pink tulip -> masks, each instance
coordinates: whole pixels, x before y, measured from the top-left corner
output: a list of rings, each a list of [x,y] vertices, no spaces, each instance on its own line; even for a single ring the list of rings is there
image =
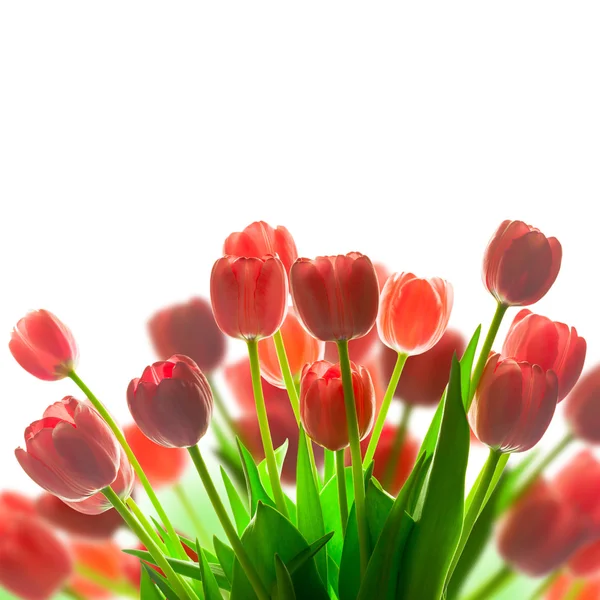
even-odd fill
[[[565,416],[575,436],[582,440],[592,444],[600,444],[600,364],[586,373],[579,381],[565,402]]]

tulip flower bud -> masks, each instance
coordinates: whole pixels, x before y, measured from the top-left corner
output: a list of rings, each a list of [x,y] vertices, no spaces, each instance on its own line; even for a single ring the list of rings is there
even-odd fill
[[[72,397],[66,397],[61,401],[52,405],[45,411],[42,419],[31,424],[25,431],[26,449],[18,448],[15,454],[22,468],[40,486],[64,500],[78,502],[88,499],[114,482],[119,472],[120,451],[116,438],[97,412],[91,406]]]
[[[260,258],[266,255],[277,256],[283,264],[287,273],[298,256],[295,243],[290,233],[285,227],[281,226],[274,228],[262,221],[252,223],[241,232],[232,233],[225,241],[222,254],[243,257],[251,257]]]
[[[227,255],[216,261],[211,274],[211,301],[216,321],[220,329],[229,336],[248,340],[260,339],[272,336],[282,326],[287,310],[287,296],[288,292],[286,272],[280,259],[270,256],[259,258],[251,258],[231,256]]]
[[[185,303],[173,305],[158,312],[151,318],[148,324],[149,333],[156,352],[160,360],[165,360],[176,354],[182,354],[190,357],[204,373],[208,373],[219,367],[224,358],[226,349],[226,339],[222,332],[216,324],[210,303],[202,298],[194,298]]]
[[[188,454],[183,448],[166,448],[149,439],[134,422],[124,428],[124,433],[128,443],[153,487],[156,488],[175,483],[180,479],[188,464]]]
[[[14,512],[9,509],[0,508],[0,586],[19,597],[28,600],[49,600],[62,589],[71,575],[73,567],[70,555],[65,545],[43,521],[35,516],[18,511]]]
[[[523,452],[533,447],[540,440],[550,423],[557,404],[558,384],[555,373],[551,370],[544,372],[540,366],[508,359],[500,360],[500,354],[492,354],[487,362],[468,416],[471,427],[479,440],[491,448],[506,452]]]
[[[332,341],[350,340],[364,336],[371,330],[376,320],[379,303],[379,289],[376,272],[369,258],[359,253],[354,252],[345,255],[318,257],[313,260],[300,258],[293,264],[290,274],[290,283],[293,302],[298,316],[309,333],[318,339],[325,341]]]
[[[565,403],[565,416],[575,436],[582,440],[592,444],[600,444],[600,365],[597,365],[583,376],[574,388]]]
[[[302,375],[300,394],[300,411],[302,423],[308,436],[318,444],[330,450],[335,451],[348,447],[349,441],[340,364],[332,364],[326,361],[318,361],[310,365],[305,365]],[[353,385],[358,423],[359,436],[361,440],[369,434],[373,425],[375,408],[375,393],[369,372],[363,367],[351,363]]]
[[[280,330],[282,335],[291,372],[295,379],[299,379],[302,369],[305,364],[317,361],[322,356],[324,344],[307,333],[300,323],[293,309],[290,309]],[[285,385],[279,364],[275,344],[271,337],[258,342],[258,350],[262,377],[272,385],[284,389]]]
[[[211,388],[206,378],[191,359],[182,355],[176,355],[165,361],[157,362],[145,369],[141,377],[131,380],[127,392],[127,400],[132,417],[143,433],[155,443],[168,448],[182,448],[194,446],[205,435],[211,419],[213,400]]]
[[[27,371],[40,379],[51,381],[61,379],[69,375],[76,365],[78,357],[78,349],[71,332],[55,315],[45,310],[38,310],[29,313],[19,321],[13,330],[9,344],[9,348],[16,361]]]
[[[547,238],[539,230],[520,221],[505,220],[500,226],[490,241],[485,252],[483,264],[483,278],[488,291],[501,303],[507,306],[527,306],[539,301],[549,290],[556,279],[560,269],[562,257],[562,247],[555,237]]]
[[[421,279],[410,273],[396,273],[388,279],[381,294],[381,305],[377,321],[378,332],[381,340],[389,347],[399,353],[410,355],[422,354],[434,346],[441,338],[447,327],[453,303],[453,287],[441,278]]]
[[[586,353],[586,342],[584,338],[578,336],[576,329],[533,313],[527,309],[523,309],[516,315],[503,345],[502,354],[503,358],[512,358],[516,360],[538,365],[545,371],[552,369],[556,374],[558,381],[558,397],[559,403],[569,393],[579,378],[582,371]]]

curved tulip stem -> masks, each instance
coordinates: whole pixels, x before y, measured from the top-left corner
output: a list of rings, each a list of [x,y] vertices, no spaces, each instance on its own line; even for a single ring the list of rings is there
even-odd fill
[[[396,432],[392,447],[381,484],[385,489],[390,489],[392,483],[395,475],[408,428],[409,421],[414,407],[410,403],[403,402],[402,416],[400,424]]]
[[[188,517],[192,523],[196,533],[202,545],[207,548],[211,548],[212,544],[210,537],[203,525],[197,513],[194,509],[191,501],[181,483],[178,483],[173,486],[173,490]]]
[[[499,302],[498,302],[495,313],[478,358],[476,365],[472,374],[466,411],[468,412],[473,399],[491,350],[504,316],[509,307]]]
[[[344,399],[350,445],[352,465],[353,484],[355,499],[355,508],[358,530],[360,557],[361,578],[366,573],[369,557],[369,535],[366,516],[365,493],[359,435],[359,431],[357,415],[352,378],[352,374],[347,341],[343,339],[337,343],[341,369]]]
[[[511,568],[505,565],[492,576],[492,577],[486,580],[477,588],[473,592],[467,596],[465,600],[488,600],[491,598],[514,578],[517,574]]]
[[[284,516],[289,519],[289,515],[279,476],[268,420],[262,387],[258,354],[256,339],[247,341],[250,364],[253,389],[260,432],[266,459],[267,469],[276,505],[279,512]]]
[[[390,405],[407,359],[408,355],[402,353],[398,353],[398,357],[381,406],[368,446],[364,459],[364,464],[369,465],[373,459],[385,422]]]
[[[345,536],[348,517],[348,506],[346,486],[345,467],[345,450],[343,449],[335,452],[335,458],[337,481],[339,503],[343,536]]]
[[[75,564],[75,572],[83,578],[92,583],[115,595],[120,597],[124,596],[132,598],[138,598],[139,594],[138,590],[126,580],[114,580],[83,564]]]
[[[132,497],[129,497],[125,502],[127,506],[154,541],[163,553],[167,554],[167,548],[164,542],[160,537],[152,524],[146,517]]]
[[[187,448],[215,511],[240,564],[252,586],[259,600],[269,600],[270,597],[265,588],[243,545],[219,496],[198,446],[197,445]]]
[[[540,585],[536,588],[534,590],[528,600],[540,600],[560,575],[560,571],[556,571],[552,573],[542,581]]]
[[[166,529],[169,536],[178,550],[179,557],[185,560],[189,559],[174,528],[153,489],[138,460],[128,443],[123,433],[108,411],[101,402],[91,391],[76,373],[75,371],[71,371],[69,376],[76,384],[86,396],[110,428],[123,449],[159,517]]]
[[[175,572],[165,557],[163,553],[151,537],[133,515],[129,511],[127,507],[110,486],[101,490],[105,496],[119,513],[125,522],[139,539],[144,544],[154,560],[156,565],[162,569],[171,585],[180,598],[190,600],[194,598],[193,592],[189,593],[187,587],[179,576]]]

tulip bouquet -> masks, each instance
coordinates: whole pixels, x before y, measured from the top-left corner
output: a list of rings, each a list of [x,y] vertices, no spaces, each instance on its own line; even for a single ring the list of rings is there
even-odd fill
[[[483,256],[483,280],[497,307],[484,338],[479,326],[468,342],[448,325],[453,302],[453,287],[443,279],[388,272],[360,253],[300,259],[288,229],[258,222],[228,237],[210,275],[211,304],[199,298],[158,312],[148,326],[159,359],[130,382],[126,395],[133,422],[122,430],[77,372],[78,350],[71,330],[46,309],[27,314],[15,327],[9,344],[13,356],[26,371],[43,380],[70,378],[83,394],[51,404],[25,431],[24,446],[15,452],[21,467],[46,492],[35,501],[10,491],[0,494],[0,584],[23,599],[44,600],[60,592],[74,598],[96,598],[107,592],[150,600],[232,599],[447,600],[492,598],[519,573],[542,578],[528,598],[600,598],[600,464],[586,448],[550,480],[544,470],[576,439],[591,444],[600,443],[600,368],[581,378],[587,344],[575,329],[524,309],[517,313],[500,353],[491,350],[507,309],[532,305],[549,292],[559,273],[562,251],[558,241],[519,221],[505,221],[494,234]],[[155,489],[178,481],[189,455],[212,507],[208,516],[178,482],[173,488],[195,527],[193,534],[176,530]],[[569,433],[547,456],[529,455],[506,466],[512,454],[530,451],[544,435],[559,403],[565,398]],[[236,414],[221,396],[213,375],[225,354],[225,334],[247,344],[247,358],[226,366],[223,373],[239,404]],[[495,528],[502,566],[482,577],[475,588],[468,580]],[[437,406],[424,439],[419,444],[410,427],[411,412],[417,405]],[[489,456],[471,489],[465,489],[470,448],[487,445]],[[213,433],[221,469],[218,481],[207,466],[204,435]],[[110,537],[124,523],[139,539],[139,546],[122,551]],[[152,514],[141,509],[132,495],[136,481],[152,507]],[[403,403],[400,423],[387,418],[394,397]]]

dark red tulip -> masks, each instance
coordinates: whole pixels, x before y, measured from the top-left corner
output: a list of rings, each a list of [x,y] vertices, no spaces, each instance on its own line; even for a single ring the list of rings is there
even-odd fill
[[[37,310],[29,313],[17,323],[12,333],[9,348],[13,356],[20,365],[31,374],[43,380],[57,380],[66,377],[75,367],[78,357],[78,351],[76,343],[70,330],[54,315],[46,310]]]
[[[194,446],[207,432],[212,413],[213,399],[211,388],[206,378],[194,362],[188,356],[176,355],[165,361],[157,362],[145,369],[141,377],[131,380],[127,392],[127,400],[132,417],[143,433],[155,443],[168,448],[182,448]]]
[[[292,263],[297,259],[298,255],[295,243],[290,233],[285,227],[281,226],[274,228],[262,221],[252,223],[241,232],[232,233],[225,241],[222,254],[243,257],[251,257],[260,258],[266,255],[278,256],[289,274]]]
[[[220,329],[226,334],[232,337],[249,340],[256,340],[272,336],[281,326],[286,315],[288,287],[286,273],[282,263],[277,257],[250,258],[227,255],[216,261],[211,274],[211,301],[216,321]]]
[[[600,444],[600,365],[597,365],[586,373],[579,381],[565,402],[565,416],[574,434],[580,439],[592,444]]]
[[[586,355],[586,340],[579,336],[575,328],[549,319],[540,315],[534,314],[529,309],[523,309],[516,316],[507,335],[502,350],[502,357],[539,365],[544,371],[552,369],[558,377],[558,397],[559,401],[566,397],[581,375]]]
[[[290,283],[293,301],[298,316],[309,333],[318,339],[325,341],[350,340],[364,336],[371,330],[376,320],[379,303],[379,289],[376,272],[369,258],[359,253],[354,252],[346,255],[318,257],[313,260],[301,258],[293,264],[290,274]]]
[[[156,352],[160,360],[165,360],[176,354],[182,354],[190,357],[204,373],[208,373],[219,367],[224,358],[226,349],[226,339],[216,323],[210,302],[202,298],[193,298],[187,302],[170,306],[159,311],[150,320],[148,324],[149,333]]]
[[[492,295],[501,303],[508,306],[527,306],[539,301],[549,290],[556,279],[560,269],[562,257],[562,247],[555,237],[548,238],[537,229],[522,222],[505,220],[500,226],[490,241],[485,252],[483,264],[483,277],[485,285]]]
[[[581,547],[570,559],[568,563],[569,570],[575,577],[584,578],[594,577],[600,575],[600,540],[596,540]]]

